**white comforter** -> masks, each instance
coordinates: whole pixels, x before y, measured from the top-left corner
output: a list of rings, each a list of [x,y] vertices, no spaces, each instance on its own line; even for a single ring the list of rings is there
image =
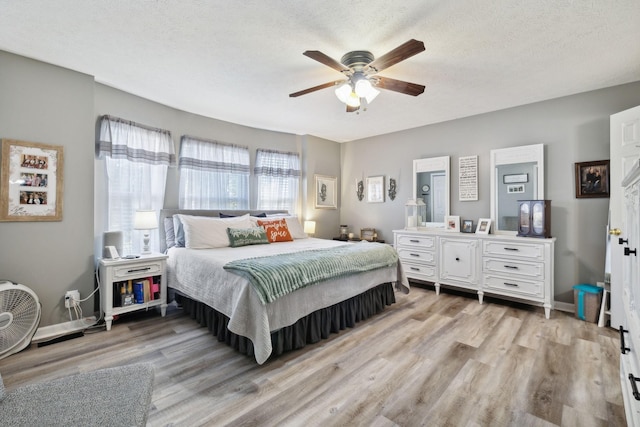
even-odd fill
[[[409,284],[399,261],[396,267],[384,268],[327,281],[305,287],[278,299],[270,304],[263,305],[249,282],[240,276],[224,270],[222,266],[233,260],[350,244],[379,244],[366,242],[354,243],[309,238],[266,245],[258,245],[235,248],[198,249],[174,248],[169,249],[167,268],[168,286],[195,300],[203,302],[229,317],[228,329],[233,333],[250,338],[254,345],[256,362],[262,364],[267,360],[272,351],[270,332],[291,325],[301,318],[315,311],[332,305],[357,295],[382,283],[395,281],[397,289],[409,293]]]

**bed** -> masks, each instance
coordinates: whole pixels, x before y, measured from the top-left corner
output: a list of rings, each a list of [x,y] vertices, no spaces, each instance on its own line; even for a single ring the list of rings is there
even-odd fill
[[[160,235],[168,238],[161,240],[161,249],[168,254],[167,269],[168,286],[186,312],[203,326],[207,326],[217,338],[243,353],[253,356],[258,364],[264,364],[270,357],[316,342],[381,312],[387,306],[395,302],[395,290],[409,293],[409,284],[394,251],[390,246],[371,242],[351,243],[307,237],[303,232],[298,219],[280,211],[213,211],[165,209],[160,214]],[[330,250],[344,254],[337,258],[355,269],[347,274],[338,274],[315,283],[311,278],[308,283],[279,294],[282,283],[276,284],[274,293],[260,291],[255,282],[256,277],[263,273],[254,266],[260,261],[274,268],[301,263],[308,268],[319,258],[328,256]],[[227,244],[222,243],[222,229],[245,230],[247,218],[252,226],[275,233],[272,222],[290,232],[291,239],[267,244],[241,244],[227,231]],[[312,276],[316,270],[323,272],[328,269],[316,268],[313,272],[305,271],[303,277]],[[387,260],[388,252],[395,254],[395,262]],[[358,261],[350,262],[348,256],[356,256]],[[375,261],[370,256],[373,252],[377,252]],[[306,257],[307,262],[301,262],[298,257]],[[285,273],[269,273],[281,277]]]

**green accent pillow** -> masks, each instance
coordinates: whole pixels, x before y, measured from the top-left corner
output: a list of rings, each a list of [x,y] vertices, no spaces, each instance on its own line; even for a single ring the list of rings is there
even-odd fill
[[[231,247],[239,247],[248,245],[263,244],[268,244],[270,243],[267,237],[265,229],[262,227],[253,227],[249,228],[227,228],[227,232]]]

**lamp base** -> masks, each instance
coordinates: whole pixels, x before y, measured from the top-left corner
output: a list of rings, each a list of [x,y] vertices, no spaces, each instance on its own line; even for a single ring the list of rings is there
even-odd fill
[[[149,232],[145,232],[143,236],[143,242],[144,244],[143,249],[141,253],[143,255],[147,255],[152,253],[149,246],[150,239],[150,235]]]

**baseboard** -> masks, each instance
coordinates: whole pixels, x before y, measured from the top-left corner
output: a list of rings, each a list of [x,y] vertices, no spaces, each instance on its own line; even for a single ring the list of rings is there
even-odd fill
[[[84,330],[96,323],[96,316],[91,316],[82,319],[70,321],[38,328],[32,339],[33,344],[34,343],[51,340],[65,335],[75,333]]]
[[[554,304],[554,309],[560,311],[574,313],[575,311],[575,307],[573,303],[568,303],[555,301]]]

